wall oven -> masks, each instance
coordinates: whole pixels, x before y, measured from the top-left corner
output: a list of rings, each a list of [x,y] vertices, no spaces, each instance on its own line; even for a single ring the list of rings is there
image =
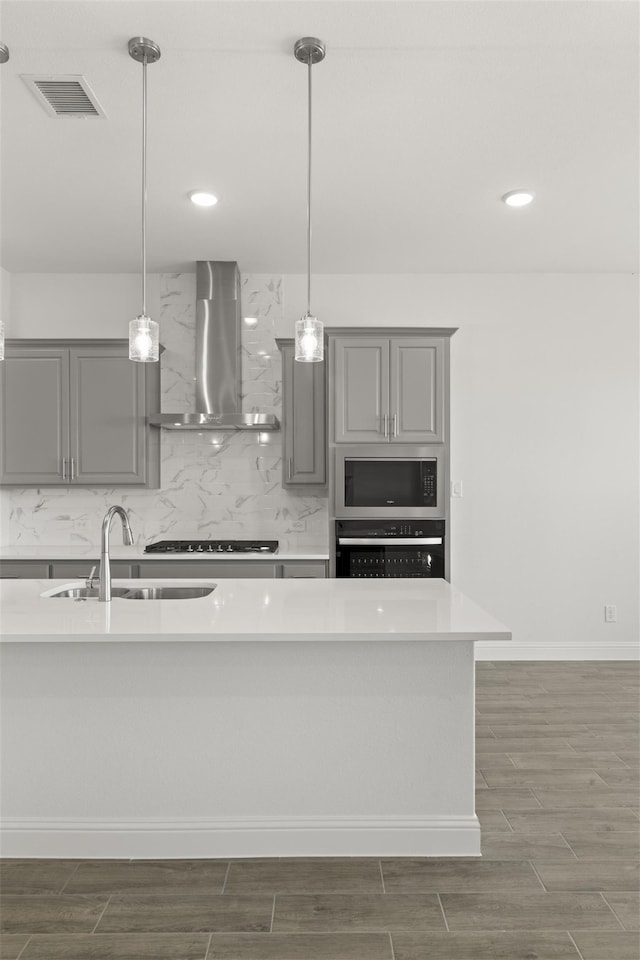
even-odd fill
[[[398,448],[388,451],[381,445],[336,448],[335,473],[335,517],[340,518],[371,518],[402,519],[435,517],[444,518],[445,514],[443,463],[442,447],[433,446]]]
[[[336,520],[336,578],[445,578],[445,520],[397,521]]]

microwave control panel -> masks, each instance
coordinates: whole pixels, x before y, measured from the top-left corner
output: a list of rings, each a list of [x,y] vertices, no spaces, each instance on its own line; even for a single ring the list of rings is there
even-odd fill
[[[434,468],[433,471],[426,472],[423,476],[423,491],[425,504],[436,505],[437,499],[437,491],[436,472]]]

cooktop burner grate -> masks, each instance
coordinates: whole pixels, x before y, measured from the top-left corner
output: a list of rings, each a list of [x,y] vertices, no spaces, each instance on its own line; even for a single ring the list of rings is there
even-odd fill
[[[254,540],[164,540],[149,544],[145,548],[144,553],[194,553],[198,554],[247,553],[276,554],[278,547],[278,541]]]

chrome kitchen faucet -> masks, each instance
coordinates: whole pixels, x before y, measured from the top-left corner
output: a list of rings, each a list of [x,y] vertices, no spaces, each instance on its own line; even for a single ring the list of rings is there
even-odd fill
[[[133,537],[127,513],[121,506],[111,506],[105,516],[102,524],[99,581],[99,601],[111,601],[111,578],[109,548],[109,536],[112,519],[117,514],[120,518],[122,523],[123,543],[127,545],[133,545]]]

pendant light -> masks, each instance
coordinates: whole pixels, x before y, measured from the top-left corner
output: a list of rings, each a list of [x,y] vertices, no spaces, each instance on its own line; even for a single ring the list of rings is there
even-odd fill
[[[0,361],[5,359],[5,331],[3,319],[0,319]],[[0,64],[6,63],[9,59],[9,49],[4,43],[0,43]]]
[[[142,149],[142,313],[129,323],[129,359],[138,362],[154,362],[159,360],[159,325],[147,315],[146,296],[146,207],[147,203],[146,164],[147,140],[147,64],[156,62],[161,56],[160,48],[155,42],[143,37],[134,37],[129,40],[128,47],[129,55],[143,66]]]
[[[326,53],[325,45],[316,38],[305,37],[296,42],[294,48],[295,58],[308,66],[308,150],[307,205],[307,312],[295,325],[295,360],[303,362],[319,362],[324,360],[324,343],[323,324],[311,312],[311,151],[312,129],[312,65],[323,61]]]

